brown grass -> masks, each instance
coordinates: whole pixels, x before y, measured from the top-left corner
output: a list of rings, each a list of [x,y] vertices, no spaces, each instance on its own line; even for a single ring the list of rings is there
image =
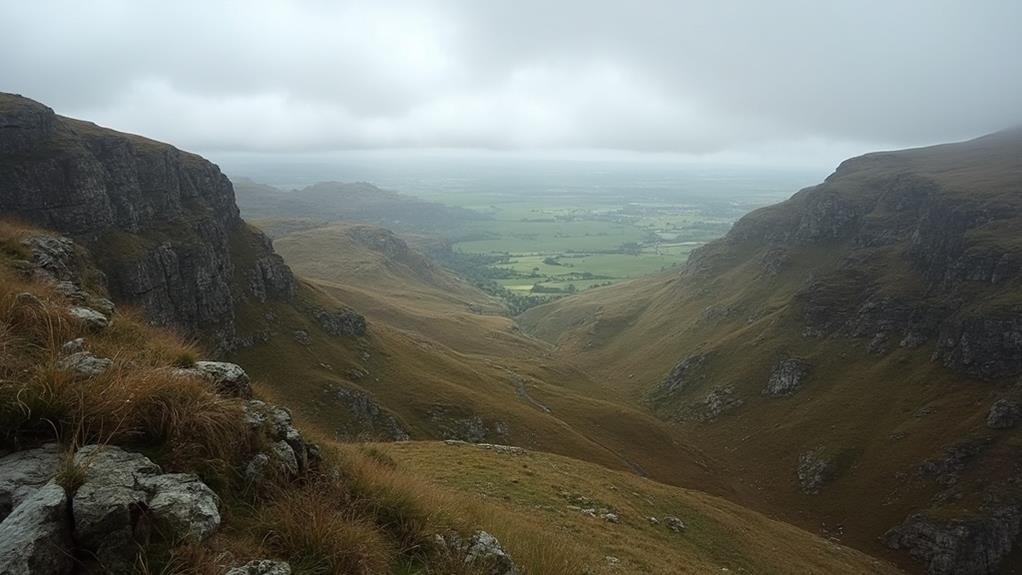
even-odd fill
[[[0,254],[19,259],[25,259],[30,257],[30,252],[26,247],[22,246],[20,242],[27,237],[41,233],[39,229],[32,226],[26,223],[8,218],[0,219]]]
[[[137,445],[157,449],[169,467],[225,467],[247,447],[240,402],[219,397],[202,382],[174,375],[169,366],[183,357],[196,357],[196,348],[169,332],[148,327],[134,313],[119,314],[111,327],[99,333],[88,333],[67,315],[68,302],[41,283],[27,279],[8,269],[0,269],[0,444],[23,444],[56,437],[67,443],[73,439],[81,444],[103,442]],[[59,367],[62,344],[77,337],[85,337],[87,349],[100,356],[115,360],[111,368],[97,377],[81,381]]]
[[[369,575],[387,572],[393,553],[391,545],[379,527],[368,518],[360,515],[349,506],[346,494],[338,482],[318,481],[297,489],[293,488],[282,490],[271,503],[258,508],[251,528],[272,555],[287,557],[294,567],[304,573],[328,575]]]

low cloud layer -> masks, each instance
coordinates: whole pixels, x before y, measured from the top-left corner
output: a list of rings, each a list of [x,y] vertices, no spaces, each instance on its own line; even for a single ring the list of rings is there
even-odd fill
[[[201,150],[298,153],[373,148],[604,149],[691,154],[722,154],[775,147],[797,156],[800,143],[907,145],[967,138],[1022,122],[1022,4],[1014,0],[965,2],[945,0],[718,2],[564,0],[560,1],[357,1],[141,2],[130,0],[65,1],[6,2],[0,39],[0,90],[18,92],[45,102],[61,112]]]

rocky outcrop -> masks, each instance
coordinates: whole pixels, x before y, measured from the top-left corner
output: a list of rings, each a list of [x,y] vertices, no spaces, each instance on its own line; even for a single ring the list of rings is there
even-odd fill
[[[957,372],[990,379],[1012,376],[1022,373],[1022,305],[1013,314],[996,317],[976,317],[944,322],[939,331],[937,347],[933,357],[947,367]]]
[[[782,358],[775,364],[763,393],[769,396],[788,396],[799,390],[810,373],[811,367],[808,363],[800,359],[792,358]]]
[[[817,448],[803,452],[799,456],[797,467],[797,477],[801,491],[808,495],[818,494],[823,485],[832,480],[836,473],[835,463],[824,448]]]
[[[292,477],[318,467],[320,459],[319,447],[315,444],[306,441],[294,426],[291,414],[286,409],[257,400],[247,400],[244,406],[244,418],[250,432],[262,434],[269,443],[268,448],[255,456],[246,466],[246,476],[251,481],[257,482],[265,478],[269,472],[279,472],[288,477]]]
[[[463,408],[443,405],[435,405],[428,410],[427,415],[435,425],[441,438],[465,441],[470,443],[505,442],[510,434],[507,424],[499,420],[488,420]]]
[[[18,505],[0,524],[0,575],[58,575],[70,573],[75,559],[69,552],[72,540],[68,520],[68,498],[63,488],[51,481],[37,490]]]
[[[941,486],[951,486],[958,482],[959,473],[987,447],[989,441],[982,439],[966,439],[955,444],[945,447],[941,455],[924,461],[918,468],[918,472],[921,476],[933,478]]]
[[[734,385],[713,387],[709,392],[695,407],[696,414],[696,418],[702,421],[712,421],[723,415],[737,410],[744,404],[744,400],[736,396]]]
[[[84,469],[84,481],[75,493],[72,503],[75,541],[91,552],[110,569],[129,569],[133,562],[137,544],[146,542],[153,528],[158,527],[163,535],[172,540],[183,538],[205,539],[220,525],[219,498],[193,474],[163,474],[160,467],[141,454],[128,452],[114,446],[85,446],[75,454],[75,463]]]
[[[76,554],[83,552],[95,558],[110,572],[130,572],[140,544],[145,544],[156,533],[168,541],[201,541],[209,537],[220,525],[219,497],[194,474],[164,474],[159,467],[142,454],[129,452],[113,446],[88,445],[78,450],[71,463],[62,462],[63,455],[55,444],[18,452],[0,458],[0,574],[69,574]],[[81,484],[63,486],[57,483],[69,481],[69,476],[58,472],[73,468],[81,475]]]
[[[684,358],[676,364],[661,383],[653,390],[653,395],[660,397],[671,395],[684,391],[691,383],[693,378],[697,377],[698,370],[706,363],[710,356],[710,353],[695,353]]]
[[[249,228],[251,238],[250,242],[256,245],[256,257],[250,264],[246,273],[248,293],[253,296],[260,302],[265,302],[269,299],[286,300],[293,298],[297,290],[297,284],[291,270],[284,262],[282,257],[273,252],[272,241],[260,231]]]
[[[394,415],[384,409],[372,394],[361,390],[339,387],[331,385],[325,389],[325,393],[341,408],[347,412],[352,423],[351,425],[339,425],[336,432],[338,436],[348,439],[372,438],[393,441],[406,441],[411,437]]]
[[[986,420],[986,427],[993,429],[1011,429],[1018,425],[1020,418],[1022,418],[1022,411],[1017,402],[1006,399],[1000,399],[992,404]]]
[[[111,359],[99,357],[87,351],[79,351],[61,359],[57,365],[60,370],[72,373],[75,377],[85,379],[100,375],[112,366],[113,362]]]
[[[175,326],[212,342],[221,352],[236,346],[234,299],[242,296],[232,284],[236,268],[248,281],[248,291],[258,299],[291,297],[294,293],[293,277],[264,237],[247,248],[241,263],[235,262],[231,244],[232,237],[254,235],[242,225],[231,183],[214,164],[168,145],[98,127],[93,124],[58,116],[41,104],[19,96],[0,93],[0,214],[13,216],[65,234],[89,248],[104,271],[110,292],[118,300],[140,306],[154,324]],[[58,241],[51,241],[41,248],[54,254],[68,249]],[[56,277],[66,280],[58,265],[52,266]],[[41,263],[51,270],[50,260]]]
[[[675,516],[667,516],[663,518],[663,524],[669,529],[674,532],[679,533],[683,532],[687,530],[687,526],[682,520]]]
[[[52,479],[57,469],[61,456],[60,447],[56,444],[48,444],[39,448],[15,452],[0,459],[0,521],[10,514],[19,504]]]
[[[322,309],[315,309],[312,313],[313,317],[325,331],[331,335],[338,336],[347,336],[360,337],[365,335],[366,331],[366,322],[364,316],[355,312],[350,310],[340,311],[330,311]]]
[[[245,370],[238,365],[230,362],[206,361],[196,361],[193,366],[186,368],[179,368],[174,371],[177,375],[202,379],[212,385],[215,391],[220,394],[231,397],[251,397],[250,379]]]
[[[109,318],[103,314],[93,309],[82,306],[74,306],[69,309],[69,315],[83,324],[92,331],[99,331],[106,328],[110,323]]]
[[[906,549],[916,559],[925,563],[928,575],[991,575],[997,572],[1001,561],[1010,553],[1019,531],[1020,517],[1018,508],[1013,506],[998,506],[982,516],[963,519],[939,519],[920,514],[911,515],[903,524],[888,531],[884,538],[885,543],[892,549]]]
[[[486,575],[517,575],[521,573],[509,554],[502,547],[497,539],[486,531],[478,531],[467,539],[455,532],[435,536],[435,543],[440,553],[451,554],[462,559],[464,564]]]

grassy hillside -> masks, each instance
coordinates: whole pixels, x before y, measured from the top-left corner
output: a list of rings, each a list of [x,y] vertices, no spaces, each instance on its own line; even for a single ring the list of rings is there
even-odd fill
[[[252,558],[286,559],[298,575],[427,574],[480,575],[481,571],[435,546],[434,534],[483,528],[494,532],[525,574],[632,573],[681,573],[710,566],[762,572],[886,573],[894,570],[869,558],[712,497],[665,486],[591,464],[534,452],[512,455],[486,452],[475,446],[417,442],[366,446],[320,438],[321,465],[294,479],[272,476],[255,485],[245,475],[245,461],[268,440],[247,436],[242,399],[218,396],[205,382],[172,374],[172,368],[192,365],[204,353],[167,330],[148,326],[129,311],[112,313],[113,323],[99,331],[69,316],[69,302],[26,263],[33,255],[20,241],[46,233],[26,226],[0,222],[0,446],[0,454],[57,440],[71,457],[79,446],[93,442],[144,452],[167,471],[196,473],[219,494],[222,523],[216,533],[206,541],[166,539],[157,531],[139,542],[132,572],[142,574],[215,575]],[[78,336],[91,353],[112,359],[107,371],[85,378],[73,377],[60,366],[64,344]],[[563,511],[561,489],[597,499],[621,515],[616,533],[586,514]],[[302,408],[299,374],[293,371],[257,385],[257,396]],[[640,514],[673,514],[683,517],[687,530],[653,529]],[[71,495],[82,471],[69,463],[58,478]],[[103,572],[93,557],[76,554],[76,572]],[[373,335],[364,349],[398,345],[391,334]],[[278,301],[263,311],[280,315],[281,322],[297,322],[304,314],[289,315]],[[79,249],[81,277],[91,277],[92,256]],[[262,355],[280,359],[298,350],[263,347]],[[306,285],[304,298],[329,298]],[[266,367],[253,360],[243,365],[254,373]],[[340,361],[348,351],[339,346],[330,358]],[[100,282],[89,286],[97,298],[104,294]],[[306,426],[303,435],[316,437],[315,426]],[[626,535],[635,546],[621,546],[620,535]],[[613,552],[619,563],[606,559]]]
[[[510,453],[463,444],[413,442],[372,446],[394,462],[397,467],[479,503],[533,529],[571,540],[577,553],[586,558],[590,573],[632,573],[669,574],[722,572],[755,573],[897,573],[890,565],[766,517],[704,493],[670,486],[570,458],[536,452]],[[665,521],[672,516],[681,520],[686,528],[674,532]],[[607,511],[616,515],[616,522],[602,517]]]
[[[587,292],[527,311],[520,321],[529,332],[556,345],[559,356],[605,378],[622,401],[648,408],[691,444],[718,458],[723,472],[739,481],[737,500],[874,553],[915,565],[884,547],[877,538],[912,512],[924,510],[936,517],[983,517],[992,500],[1014,502],[1018,431],[987,428],[987,414],[995,400],[1015,397],[1020,355],[1017,330],[1022,302],[1017,229],[1022,223],[1022,136],[1007,132],[962,144],[869,155],[846,162],[823,184],[799,192],[789,201],[753,212],[738,222],[728,236],[693,253],[685,270]],[[766,391],[782,364],[804,367],[799,386],[783,397]],[[809,488],[798,478],[801,458],[819,459],[826,470],[820,484]],[[1007,564],[1019,564],[1016,551]]]
[[[309,230],[278,239],[275,245],[305,282],[300,289],[298,307],[311,305],[332,309],[349,305],[366,315],[368,328],[364,337],[334,337],[289,304],[268,303],[241,309],[250,333],[266,333],[268,342],[238,352],[235,356],[261,380],[266,394],[281,398],[323,431],[343,437],[379,437],[365,415],[361,398],[369,398],[376,407],[390,416],[412,437],[455,439],[508,443],[564,454],[677,482],[695,479],[728,492],[727,480],[714,480],[712,459],[672,437],[665,424],[639,409],[604,400],[601,384],[578,369],[549,359],[550,345],[521,334],[512,320],[496,313],[499,309],[491,299],[435,265],[388,232],[372,227],[340,225]],[[292,336],[298,329],[312,336],[303,344]]]

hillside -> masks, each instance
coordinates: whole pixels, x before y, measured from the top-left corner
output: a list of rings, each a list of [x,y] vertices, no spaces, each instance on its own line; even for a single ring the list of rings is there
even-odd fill
[[[423,442],[374,445],[330,442],[293,423],[289,411],[251,398],[246,374],[238,365],[201,361],[202,352],[167,330],[148,326],[138,317],[107,305],[102,313],[82,314],[82,304],[103,307],[104,285],[83,281],[95,271],[93,254],[50,231],[0,221],[0,573],[23,575],[117,574],[232,575],[290,573],[296,575],[452,574],[458,575],[682,573],[728,565],[739,571],[754,566],[758,572],[896,573],[891,566],[713,497],[662,485],[598,466],[516,448]],[[568,507],[591,500],[613,508],[614,521]],[[54,288],[62,280],[83,288],[74,298]],[[642,513],[662,514],[665,524],[653,527]],[[633,545],[623,548],[614,541],[625,534]],[[585,542],[574,536],[582,531],[598,536]]]
[[[684,270],[595,290],[530,310],[520,320],[529,332],[556,344],[559,356],[607,379],[623,402],[647,407],[691,444],[721,459],[722,471],[745,485],[737,500],[917,570],[922,562],[931,573],[989,573],[1017,569],[1022,557],[1013,544],[1019,530],[1017,381],[1022,369],[1022,235],[1022,133],[1013,130],[962,143],[896,152],[876,153],[846,161],[822,184],[800,191],[788,201],[748,214],[722,239],[693,252]]]
[[[299,189],[285,191],[241,177],[233,177],[239,207],[246,218],[265,225],[267,231],[275,236],[279,233],[329,222],[342,221],[368,223],[408,232],[444,229],[463,222],[485,219],[484,215],[467,209],[454,207],[379,188],[369,183],[321,182]]]
[[[680,572],[713,569],[828,573],[897,572],[884,563],[722,500],[638,478],[625,469],[716,486],[708,458],[674,441],[664,424],[640,411],[591,396],[601,386],[578,370],[549,361],[550,346],[519,334],[507,318],[479,313],[493,304],[384,231],[366,227],[328,228],[311,260],[336,258],[337,283],[296,279],[265,236],[239,219],[230,184],[211,163],[172,147],[59,116],[38,103],[7,94],[0,98],[0,217],[0,253],[0,574],[39,575],[90,573],[193,575],[331,575],[412,574],[489,575]],[[463,315],[457,327],[439,319],[392,327],[383,319],[399,284]],[[531,448],[426,442],[374,445],[336,442],[361,436],[406,439],[410,436],[504,441]],[[210,361],[195,337],[239,363]],[[504,477],[515,487],[493,501],[489,485]],[[534,448],[565,452],[597,464],[533,452]],[[569,489],[563,514],[550,493]],[[340,281],[379,285],[357,294]],[[352,308],[347,296],[368,308],[365,317]],[[663,515],[661,529],[640,515]],[[621,535],[649,556],[622,547]],[[472,338],[476,348],[454,349]]]
[[[642,410],[606,401],[600,383],[578,370],[550,360],[551,346],[523,334],[492,299],[455,277],[390,232],[369,226],[343,224],[297,232],[276,240],[287,261],[303,279],[296,298],[329,309],[349,304],[366,318],[366,330],[358,337],[335,337],[309,316],[291,311],[289,304],[265,304],[249,316],[255,333],[265,334],[261,343],[231,355],[267,384],[260,389],[295,408],[298,414],[327,433],[344,438],[434,438],[510,444],[567,455],[676,482],[697,479],[726,493],[729,489],[726,478],[714,479],[712,459],[675,440],[664,424]]]

